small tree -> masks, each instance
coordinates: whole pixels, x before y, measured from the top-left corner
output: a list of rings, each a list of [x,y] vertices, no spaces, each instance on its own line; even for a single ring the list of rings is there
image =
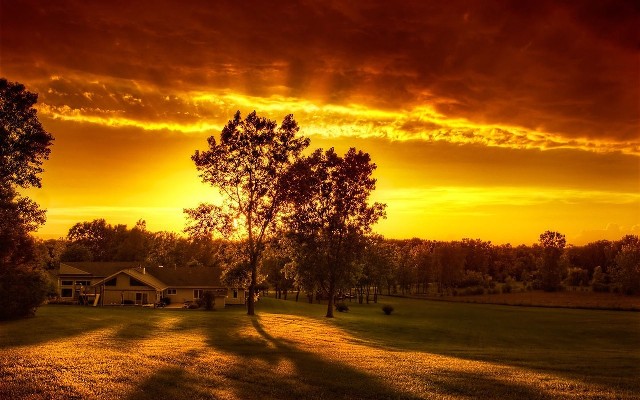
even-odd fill
[[[640,240],[637,236],[629,235],[623,239],[623,243],[620,252],[616,255],[614,267],[612,268],[611,277],[614,284],[624,293],[630,295],[640,293]]]
[[[609,291],[609,287],[606,283],[606,274],[603,273],[601,266],[595,267],[591,283],[592,290],[595,292],[605,292]]]
[[[543,253],[542,264],[540,269],[542,288],[546,291],[555,291],[561,288],[560,287],[563,275],[562,267],[559,261],[566,243],[565,235],[557,232],[547,231],[540,235],[540,243],[543,249]]]
[[[223,129],[218,142],[214,136],[208,138],[208,149],[204,151],[196,151],[192,158],[203,182],[217,188],[223,200],[221,204],[200,204],[197,208],[184,210],[190,222],[185,230],[193,237],[210,236],[215,230],[227,238],[236,234],[241,241],[243,259],[241,263],[247,267],[251,277],[248,296],[247,313],[253,315],[259,263],[266,242],[276,226],[286,200],[283,179],[290,167],[300,156],[302,152],[309,144],[309,139],[297,137],[299,128],[292,115],[288,115],[278,128],[275,121],[257,116],[255,111],[242,120],[239,110]]]

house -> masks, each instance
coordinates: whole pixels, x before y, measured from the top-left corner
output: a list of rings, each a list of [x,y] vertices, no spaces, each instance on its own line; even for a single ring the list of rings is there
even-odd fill
[[[58,273],[58,285],[60,299],[76,301],[82,304],[105,305],[136,304],[142,305],[155,303],[164,298],[169,299],[171,304],[179,304],[200,299],[205,291],[213,292],[215,299],[214,308],[221,308],[228,304],[245,304],[245,290],[241,288],[230,288],[220,283],[220,272],[217,268],[203,267],[183,267],[179,268],[145,267],[133,262],[66,262],[61,264]]]

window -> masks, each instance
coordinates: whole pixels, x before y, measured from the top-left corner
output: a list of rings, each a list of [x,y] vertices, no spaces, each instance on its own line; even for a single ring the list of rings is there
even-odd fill
[[[233,298],[238,298],[238,289],[233,289]]]
[[[110,280],[105,282],[105,286],[116,286],[117,282],[117,278],[115,277],[111,279]]]
[[[68,288],[63,288],[61,291],[61,297],[66,298],[74,297],[73,296],[72,289]]]
[[[141,282],[134,278],[130,277],[130,286],[145,286],[145,284]]]
[[[91,285],[91,282],[87,280],[78,280],[80,281],[76,281],[76,285],[89,286]]]
[[[73,286],[73,281],[71,280],[62,280],[61,283],[62,286]]]
[[[196,289],[192,292],[194,292],[194,299],[200,299],[202,297],[203,291],[202,289]]]
[[[167,289],[167,295],[175,295],[177,294],[177,290],[175,289]]]

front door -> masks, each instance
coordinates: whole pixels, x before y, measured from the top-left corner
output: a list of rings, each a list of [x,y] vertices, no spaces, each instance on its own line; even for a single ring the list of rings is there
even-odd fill
[[[136,295],[136,304],[147,304],[148,302],[148,294],[146,293],[137,292]]]

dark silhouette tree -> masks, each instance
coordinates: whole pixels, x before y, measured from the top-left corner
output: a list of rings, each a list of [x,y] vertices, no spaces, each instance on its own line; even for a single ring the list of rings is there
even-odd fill
[[[37,101],[37,94],[27,91],[23,85],[7,81],[4,77],[0,82],[0,319],[20,317],[32,313],[42,301],[46,293],[46,279],[42,273],[36,269],[36,256],[33,238],[29,234],[45,222],[45,214],[35,202],[18,194],[17,188],[41,187],[40,174],[43,170],[42,165],[50,153],[49,147],[53,140],[52,135],[44,130],[33,107]]]
[[[631,295],[640,293],[640,237],[633,235],[627,235],[621,240],[622,244],[621,248],[615,258],[615,263],[611,272],[611,277],[614,285],[627,295]]]
[[[376,180],[371,176],[376,167],[371,161],[369,154],[352,148],[342,157],[338,156],[332,148],[324,153],[320,148],[307,158],[298,162],[292,170],[288,181],[291,185],[291,212],[288,219],[289,226],[298,242],[316,255],[312,267],[321,269],[326,291],[328,295],[327,317],[333,317],[334,299],[338,288],[347,281],[361,254],[366,242],[365,237],[371,230],[371,226],[384,216],[385,204],[375,203],[370,205],[368,201],[370,194],[375,188]],[[305,268],[305,263],[298,262],[298,268]]]
[[[278,128],[276,122],[256,115],[255,111],[242,120],[239,110],[221,131],[219,144],[214,136],[208,138],[209,149],[202,151],[196,151],[192,158],[203,182],[217,188],[223,199],[222,204],[201,204],[195,209],[185,209],[190,224],[184,230],[193,237],[210,236],[215,230],[229,238],[235,234],[242,240],[244,263],[251,274],[247,306],[248,314],[254,315],[254,305],[258,272],[258,267],[265,242],[273,232],[285,204],[285,186],[283,180],[289,168],[300,156],[303,150],[309,146],[309,139],[297,137],[299,128],[292,115],[288,115]]]
[[[563,276],[562,264],[559,262],[566,244],[566,240],[564,235],[558,232],[551,231],[547,231],[540,235],[540,244],[543,250],[542,259],[542,264],[540,268],[541,281],[543,290],[548,291],[554,291],[559,290]]]

